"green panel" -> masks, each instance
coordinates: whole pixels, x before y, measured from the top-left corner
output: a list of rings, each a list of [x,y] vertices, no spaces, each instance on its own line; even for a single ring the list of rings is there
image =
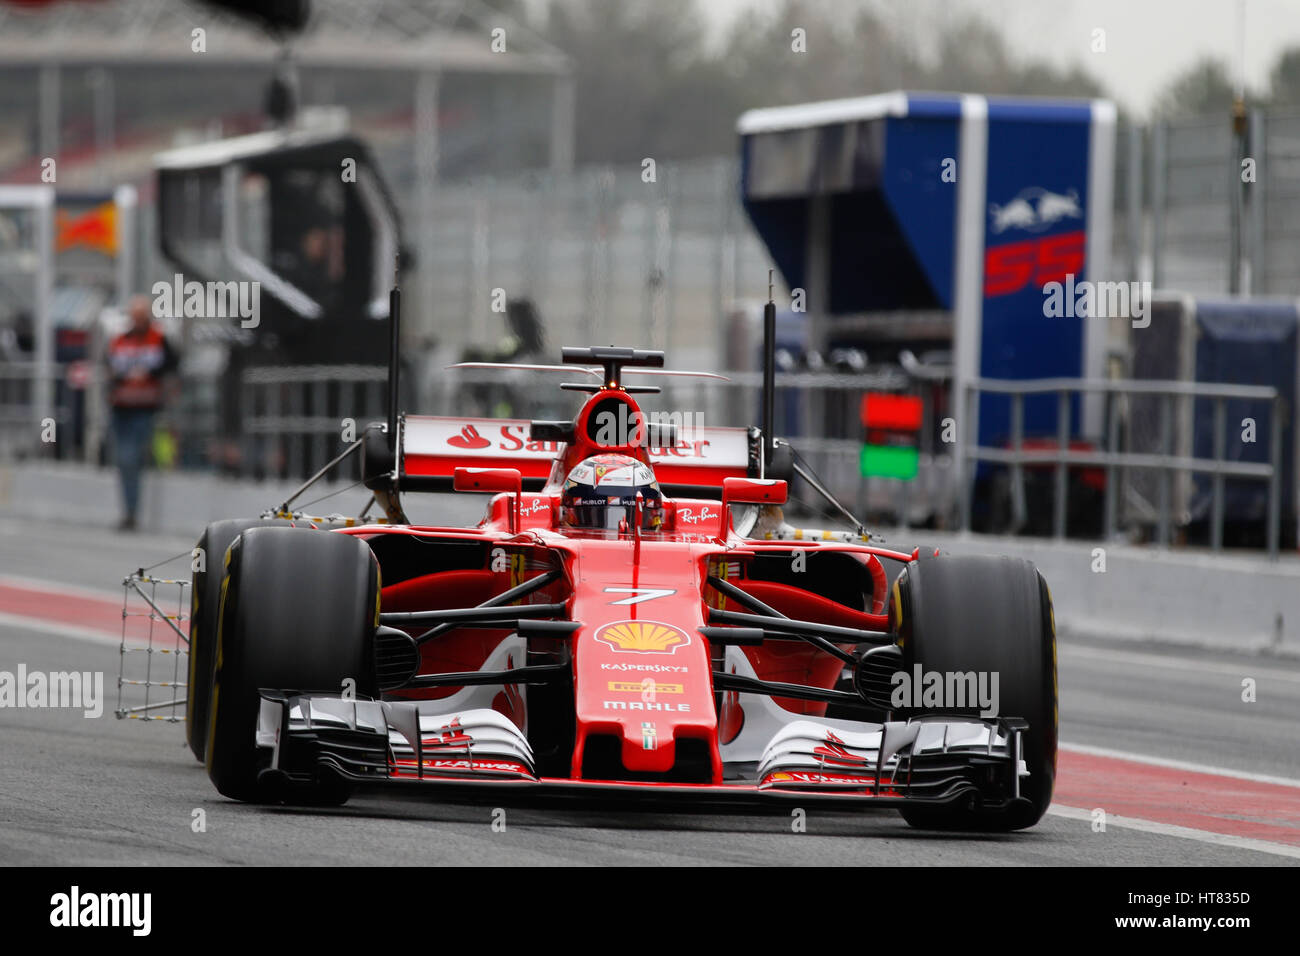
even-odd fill
[[[863,477],[883,477],[910,480],[914,479],[918,471],[919,453],[916,447],[896,446],[863,445],[860,457],[860,472]]]

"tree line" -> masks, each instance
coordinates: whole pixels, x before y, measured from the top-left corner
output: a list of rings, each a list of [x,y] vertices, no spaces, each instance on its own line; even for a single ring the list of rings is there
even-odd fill
[[[539,5],[520,0],[493,0],[493,4],[524,22],[574,61],[577,101],[576,158],[579,163],[638,162],[651,142],[659,158],[678,159],[730,153],[735,149],[734,121],[746,109],[903,89],[1081,97],[1108,96],[1105,82],[1081,67],[1025,59],[1009,49],[997,27],[976,13],[937,4],[871,4],[856,0],[782,0],[745,9],[720,35],[709,27],[702,0],[655,0],[651,4],[618,0],[553,0]],[[1230,112],[1235,89],[1224,59],[1208,58],[1195,62],[1168,83],[1154,101],[1152,116],[1165,118]],[[1300,107],[1300,50],[1284,52],[1273,68],[1266,91],[1248,91],[1247,102]]]

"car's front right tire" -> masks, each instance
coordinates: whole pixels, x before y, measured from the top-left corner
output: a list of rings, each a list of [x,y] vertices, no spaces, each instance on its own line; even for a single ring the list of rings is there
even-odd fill
[[[891,612],[903,649],[904,672],[911,675],[918,664],[924,672],[980,672],[999,675],[999,714],[1026,720],[1029,728],[1021,732],[1022,757],[1030,774],[1019,781],[1021,800],[1000,809],[973,808],[967,801],[935,806],[918,804],[901,808],[903,819],[916,828],[1002,832],[1032,827],[1048,809],[1053,791],[1056,767],[1058,723],[1055,634],[1051,598],[1045,581],[1031,562],[1012,557],[943,555],[923,558],[908,565],[897,579]],[[924,710],[904,713],[899,716],[923,716]]]

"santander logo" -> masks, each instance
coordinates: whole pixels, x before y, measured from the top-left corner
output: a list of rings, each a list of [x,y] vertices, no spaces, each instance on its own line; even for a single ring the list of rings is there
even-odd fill
[[[467,424],[462,428],[460,433],[447,439],[448,443],[455,447],[466,449],[480,449],[488,447],[492,444],[490,440],[481,436],[475,427]]]
[[[450,418],[430,416],[408,416],[403,429],[403,454],[409,460],[429,456],[496,458],[550,460],[559,452],[563,442],[530,438],[530,422],[512,419]],[[744,468],[748,452],[745,429],[719,429],[708,432],[710,436],[664,448],[650,447],[650,459],[656,463],[706,464],[712,467]]]

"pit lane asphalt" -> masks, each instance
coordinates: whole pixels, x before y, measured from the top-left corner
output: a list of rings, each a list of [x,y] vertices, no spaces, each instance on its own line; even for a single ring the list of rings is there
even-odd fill
[[[449,800],[429,794],[366,793],[337,810],[249,807],[220,798],[185,747],[180,726],[113,719],[117,657],[115,646],[0,623],[0,670],[104,671],[105,716],[91,720],[72,710],[0,709],[0,865],[318,864],[681,865],[754,864],[896,865],[1290,865],[1298,861],[1246,849],[1115,827],[1095,834],[1087,821],[1049,815],[1031,831],[1004,836],[942,835],[910,830],[894,811],[829,812],[808,801],[805,833],[792,833],[790,812],[609,808],[600,805],[505,802],[505,832],[494,831],[492,809],[504,801]],[[1060,656],[1061,734],[1063,741],[1282,777],[1300,778],[1300,663],[1149,645],[1081,643],[1063,635]],[[0,574],[67,584],[113,594],[125,571],[186,551],[193,542],[7,521],[0,528]],[[1241,678],[1257,678],[1259,701],[1242,704]],[[192,830],[195,809],[206,814],[206,832]]]

